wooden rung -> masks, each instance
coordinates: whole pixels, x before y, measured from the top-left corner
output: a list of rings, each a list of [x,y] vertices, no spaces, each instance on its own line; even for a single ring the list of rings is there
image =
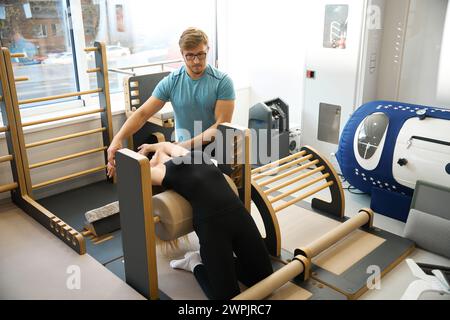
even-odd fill
[[[0,163],[11,161],[13,160],[13,156],[11,155],[7,155],[5,156],[1,156],[0,159]]]
[[[282,205],[274,209],[275,213],[276,213],[288,207],[305,199],[313,195],[318,192],[327,188],[333,185],[335,183],[332,181],[329,182],[323,185],[312,190],[305,194],[290,201],[289,201]]]
[[[96,237],[92,239],[93,244],[98,245],[105,242],[110,240],[114,238],[114,236],[109,234],[99,237]]]
[[[99,49],[96,47],[88,47],[84,49],[85,52],[89,52],[96,51]]]
[[[278,196],[271,199],[270,200],[270,201],[272,204],[277,202],[299,191],[303,190],[308,187],[309,187],[314,184],[323,180],[327,179],[330,175],[329,173],[324,174],[326,175],[322,175],[322,176],[312,180],[300,186]]]
[[[306,155],[306,151],[302,151],[298,153],[279,160],[261,167],[256,169],[252,170],[252,175],[260,173],[266,170],[275,168],[283,164],[298,158],[302,157]]]
[[[96,89],[91,90],[76,92],[64,94],[45,97],[22,100],[17,103],[21,105],[46,101],[56,100],[70,97],[74,97],[79,96],[91,94],[102,92],[103,90],[102,88],[98,88]]]
[[[36,189],[44,187],[49,185],[54,184],[68,180],[82,176],[104,170],[108,166],[104,165],[99,167],[88,170],[83,171],[69,175],[59,178],[40,183],[32,186],[33,189]]]
[[[9,130],[9,127],[1,126],[0,129],[0,133],[3,132],[5,132]]]
[[[18,186],[18,184],[16,183],[10,183],[12,184],[0,185],[0,193],[6,192],[16,189]]]
[[[0,95],[0,101],[3,101],[3,96]]]
[[[91,114],[100,113],[105,111],[105,109],[101,108],[99,109],[91,110],[73,114],[56,117],[40,120],[24,123],[23,122],[22,127],[25,127],[35,125],[52,122],[67,119],[78,117]]]
[[[85,237],[90,236],[88,235],[92,235],[92,232],[89,230],[85,230],[80,233]]]
[[[16,82],[20,82],[29,81],[29,78],[25,76],[20,77],[14,78],[15,83]]]
[[[293,184],[299,181],[309,177],[324,170],[325,170],[325,166],[322,166],[303,174],[296,178],[292,180],[286,182],[282,184],[265,191],[263,192],[267,195],[269,195],[277,191]]]
[[[48,144],[52,143],[66,140],[70,139],[89,135],[94,134],[100,132],[106,131],[106,127],[102,127],[104,128],[95,129],[78,133],[68,135],[56,138],[40,141],[34,143],[26,144],[25,147],[27,148],[31,148]]]
[[[94,73],[99,72],[102,70],[99,68],[92,68],[94,69],[89,69],[85,72],[90,73]]]
[[[29,166],[29,169],[33,169],[44,166],[64,161],[72,159],[81,157],[87,155],[99,152],[104,151],[108,148],[106,147],[100,147],[102,148],[98,148],[70,155],[50,160],[34,164]]]
[[[256,181],[266,177],[269,176],[273,175],[290,168],[296,165],[304,162],[311,159],[314,155],[308,155],[306,156],[281,166],[268,171],[266,171],[259,175],[252,177],[253,180]]]
[[[23,53],[14,53],[9,56],[12,58],[25,58],[25,54]]]
[[[273,183],[281,180],[296,173],[300,172],[303,170],[310,168],[310,167],[318,164],[319,162],[319,160],[315,160],[313,161],[308,163],[304,165],[297,168],[291,170],[283,174],[277,176],[271,179],[269,179],[260,183],[257,183],[262,187],[263,187]]]

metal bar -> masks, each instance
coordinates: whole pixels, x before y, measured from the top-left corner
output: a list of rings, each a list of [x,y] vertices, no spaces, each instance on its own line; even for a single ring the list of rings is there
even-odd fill
[[[264,181],[261,183],[258,184],[262,187],[263,187],[268,185],[274,182],[276,182],[294,174],[306,169],[310,167],[319,163],[319,160],[315,160],[311,162],[297,168],[289,171],[285,173],[268,180]]]
[[[40,188],[53,184],[68,180],[92,173],[93,173],[106,169],[107,165],[103,165],[103,166],[83,171],[69,175],[59,178],[40,183],[32,186],[33,189],[37,189]]]
[[[307,198],[322,190],[323,190],[333,185],[334,183],[335,182],[331,181],[327,183],[326,184],[316,188],[303,195],[292,200],[276,208],[274,208],[274,210],[276,213],[290,206]]]
[[[29,169],[33,169],[44,166],[64,161],[72,159],[81,157],[87,155],[99,152],[104,151],[108,148],[106,147],[100,147],[102,148],[98,148],[70,155],[50,160],[30,165]]]
[[[259,180],[268,176],[270,176],[274,174],[276,174],[282,171],[290,168],[296,165],[311,159],[314,156],[312,155],[308,155],[299,159],[288,163],[284,165],[265,172],[259,175],[254,176],[253,179],[254,181]]]
[[[27,81],[30,79],[28,78],[29,77],[24,76],[20,77],[14,78],[14,81],[17,82],[22,82]]]
[[[9,130],[9,128],[4,126],[1,126],[0,129],[0,133],[5,132]]]
[[[113,68],[109,68],[108,71],[116,73],[124,74],[129,75],[136,76],[136,73],[132,72],[130,72],[118,69]]]
[[[11,155],[7,155],[5,156],[1,156],[0,159],[0,163],[11,161],[13,160],[13,156]]]
[[[95,129],[78,133],[74,134],[72,134],[56,138],[41,141],[25,145],[25,148],[31,148],[43,145],[61,141],[79,137],[97,133],[102,132],[106,130],[106,128],[102,127],[104,128]]]
[[[328,174],[322,175],[322,176],[312,180],[300,186],[289,191],[271,199],[270,200],[270,201],[272,204],[277,202],[299,191],[303,190],[308,187],[316,183],[328,178],[331,175],[327,173]]]
[[[169,60],[152,63],[147,64],[137,65],[125,67],[116,68],[122,70],[133,70],[133,69],[149,67],[154,66],[172,64],[182,62],[184,61],[182,59],[179,59],[175,60]]]
[[[39,98],[28,99],[20,101],[18,101],[19,106],[20,105],[34,103],[55,100],[65,98],[79,96],[97,93],[102,92],[103,88],[99,88],[91,90],[90,90],[71,93],[64,94],[45,97]]]
[[[45,123],[52,122],[60,120],[68,119],[82,116],[97,113],[103,112],[105,109],[101,108],[102,109],[97,109],[73,114],[56,117],[45,119],[24,123],[21,125],[24,127],[40,124]]]
[[[438,144],[446,146],[450,146],[450,142],[441,140],[433,139],[425,137],[417,136],[412,136],[409,141],[410,141],[414,139],[419,140],[436,144]]]
[[[10,57],[13,58],[25,58],[25,54],[23,53],[13,53],[15,54],[11,54]]]
[[[101,71],[101,69],[99,68],[92,68],[94,69],[89,69],[85,71],[88,73],[95,73]]]
[[[321,166],[294,179],[289,181],[270,189],[265,191],[264,193],[267,195],[269,195],[277,191],[293,184],[299,181],[309,177],[315,174],[324,170],[325,170],[325,166]]]
[[[15,189],[19,186],[18,185],[17,183],[12,183],[10,184],[0,185],[0,193],[2,193],[10,191]]]
[[[89,52],[96,51],[99,49],[96,47],[88,47],[84,49],[85,52]]]
[[[252,170],[252,175],[255,174],[257,174],[269,169],[272,169],[278,166],[298,158],[302,157],[306,155],[306,151],[302,151],[298,153],[279,160],[261,167],[256,169]]]

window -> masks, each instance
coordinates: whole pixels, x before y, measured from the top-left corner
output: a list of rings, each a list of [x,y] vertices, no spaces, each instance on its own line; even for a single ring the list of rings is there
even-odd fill
[[[356,132],[355,139],[355,151],[358,162],[365,170],[374,170],[378,165],[383,150],[389,123],[389,119],[387,115],[383,113],[376,113],[367,117],[360,125]]]
[[[8,47],[12,53],[25,53],[25,58],[13,58],[13,65],[15,77],[27,76],[30,80],[16,83],[19,100],[28,99],[59,94],[76,91],[76,79],[74,71],[74,61],[72,55],[72,49],[68,30],[64,17],[65,1],[61,0],[45,1],[31,1],[9,0],[2,5],[4,14],[0,15],[0,30],[2,46]],[[60,28],[60,32],[48,32],[51,25],[66,26]],[[28,107],[28,104],[21,107]]]
[[[104,41],[107,45],[107,51],[109,67],[114,69],[132,66],[149,64],[164,61],[182,59],[178,44],[179,37],[186,28],[193,26],[200,28],[208,34],[210,41],[209,63],[214,63],[215,57],[215,1],[207,0],[195,0],[191,1],[175,0],[154,1],[142,0],[125,1],[121,0],[83,0],[81,3],[86,46],[92,46],[95,41]],[[111,92],[122,91],[124,74],[109,72]],[[161,66],[133,69],[127,70],[137,74],[141,74],[161,71]],[[180,67],[182,63],[175,63],[165,66],[166,71]],[[95,88],[95,75],[90,76],[90,87]],[[90,58],[88,62],[90,68],[94,67],[94,59]]]
[[[109,68],[119,68],[159,62],[163,61],[181,59],[178,46],[178,39],[182,31],[188,27],[195,26],[204,30],[210,38],[210,47],[209,62],[214,63],[216,55],[215,48],[216,2],[209,0],[160,0],[156,1],[140,0],[11,0],[0,1],[0,44],[9,48],[12,53],[24,53],[26,58],[13,58],[15,77],[27,76],[29,81],[17,82],[17,89],[20,100],[42,97],[86,90],[97,87],[95,74],[87,74],[86,70],[94,67],[93,53],[86,54],[82,49],[93,46],[94,41],[104,41],[107,46]],[[123,91],[123,78],[127,75],[111,72],[109,76],[112,93]],[[133,69],[127,71],[139,74],[160,71],[162,66]],[[67,98],[60,101],[79,100],[78,107],[89,103],[84,102],[88,97],[78,98]],[[47,106],[49,102],[42,102],[32,105],[22,105],[22,109],[44,104],[44,112],[49,112]],[[165,65],[166,71],[180,67],[180,63]],[[49,103],[55,105],[55,100]]]

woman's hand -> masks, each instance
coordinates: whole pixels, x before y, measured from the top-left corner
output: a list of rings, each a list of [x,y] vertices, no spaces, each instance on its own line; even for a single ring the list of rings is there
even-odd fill
[[[114,177],[115,173],[115,155],[118,150],[123,149],[122,143],[119,140],[118,142],[114,140],[113,140],[107,151],[108,160],[107,169],[107,174],[109,178],[110,178]]]
[[[145,156],[148,156],[149,153],[156,152],[156,146],[153,144],[144,144],[138,147],[138,153]]]

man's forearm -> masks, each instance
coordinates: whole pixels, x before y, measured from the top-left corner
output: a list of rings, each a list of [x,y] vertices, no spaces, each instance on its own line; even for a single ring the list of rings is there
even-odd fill
[[[114,140],[122,141],[128,138],[138,131],[145,123],[147,120],[145,116],[141,113],[137,111],[127,120],[119,131],[114,138]]]
[[[140,129],[144,125],[147,120],[160,110],[161,110],[165,103],[165,102],[156,98],[152,96],[136,111],[132,115],[125,123],[114,139],[117,141],[121,141],[130,137]]]
[[[206,144],[213,142],[217,133],[217,129],[220,123],[216,123],[202,133],[195,137],[189,140],[178,143],[178,145],[182,147],[190,150],[191,149],[197,148]]]

